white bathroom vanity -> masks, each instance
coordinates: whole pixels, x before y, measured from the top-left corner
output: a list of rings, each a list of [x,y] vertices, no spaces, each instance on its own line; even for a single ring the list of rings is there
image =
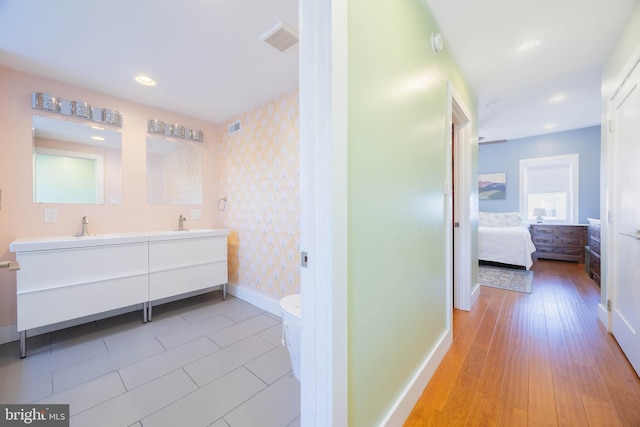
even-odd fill
[[[26,357],[26,334],[28,330],[132,306],[142,305],[144,322],[151,320],[151,308],[154,302],[178,298],[183,295],[221,285],[226,299],[226,286],[228,279],[227,256],[227,244],[228,230],[218,229],[203,229],[160,232],[19,239],[11,243],[10,250],[15,253],[20,269],[17,273],[17,329],[20,334],[20,357]]]

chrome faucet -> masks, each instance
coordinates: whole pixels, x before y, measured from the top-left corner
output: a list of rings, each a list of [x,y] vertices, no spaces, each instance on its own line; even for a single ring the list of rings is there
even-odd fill
[[[186,219],[183,215],[180,215],[179,220],[179,226],[178,230],[185,230],[184,225],[184,221],[185,223]]]
[[[86,216],[83,216],[82,221],[82,229],[81,236],[89,236],[88,228],[88,224],[89,222]]]

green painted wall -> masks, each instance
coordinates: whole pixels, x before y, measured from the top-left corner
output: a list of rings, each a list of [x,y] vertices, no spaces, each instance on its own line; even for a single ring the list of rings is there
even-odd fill
[[[619,75],[636,50],[640,48],[640,3],[638,3],[625,26],[620,33],[603,65],[602,82],[602,118],[608,117],[608,102],[618,81]],[[603,222],[602,235],[603,242],[608,242],[608,228],[604,222],[607,210],[607,192],[609,176],[613,173],[607,169],[607,157],[608,137],[607,126],[602,125],[601,130],[601,179],[600,186],[601,190],[600,211]],[[607,291],[607,275],[609,256],[606,243],[602,246],[601,281],[601,304],[606,307]]]
[[[439,28],[423,0],[397,0],[393,1],[349,0],[348,5],[348,242],[349,426],[377,426],[387,414],[446,330],[446,262],[445,239],[448,224],[443,186],[447,177],[446,160],[447,127],[446,106],[446,83],[449,79],[465,99],[468,108],[474,108],[474,102],[459,70],[446,47],[437,57],[430,49],[430,34]]]

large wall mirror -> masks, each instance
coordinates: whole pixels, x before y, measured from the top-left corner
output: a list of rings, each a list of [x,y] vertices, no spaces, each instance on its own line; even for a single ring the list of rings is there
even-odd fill
[[[37,203],[120,204],[122,189],[122,177],[121,132],[95,123],[82,124],[58,118],[33,115],[33,201]]]
[[[171,140],[167,138],[148,136],[147,141],[147,189],[148,203],[155,205],[201,205],[203,200],[202,179],[202,146],[196,142]]]

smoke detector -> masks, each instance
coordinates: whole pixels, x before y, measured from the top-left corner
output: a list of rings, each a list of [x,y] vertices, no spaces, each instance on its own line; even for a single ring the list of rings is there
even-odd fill
[[[441,33],[432,33],[431,36],[431,47],[434,54],[435,55],[436,55],[442,50],[444,46],[444,42],[443,37]]]
[[[259,38],[269,44],[281,52],[285,52],[298,43],[298,36],[295,30],[283,22],[278,22],[275,26],[262,35]]]

